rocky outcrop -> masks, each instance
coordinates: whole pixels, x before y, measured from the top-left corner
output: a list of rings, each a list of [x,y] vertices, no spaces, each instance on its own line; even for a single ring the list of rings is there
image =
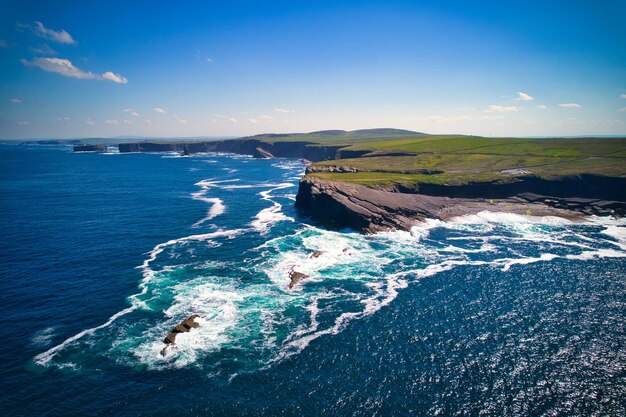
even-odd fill
[[[311,165],[306,167],[306,174],[317,172],[336,172],[340,173],[353,172],[358,172],[357,168],[349,166],[322,165]]]
[[[372,233],[388,230],[410,230],[417,220],[432,218],[444,220],[457,216],[477,213],[482,211],[505,212],[543,216],[549,215],[570,218],[579,218],[583,214],[612,215],[626,216],[626,200],[606,200],[594,198],[546,196],[527,192],[491,198],[494,193],[492,188],[485,186],[483,194],[469,196],[467,192],[462,192],[463,187],[449,187],[449,194],[454,195],[455,188],[463,197],[419,194],[415,192],[407,193],[381,190],[355,184],[323,180],[306,175],[300,182],[296,205],[300,211],[329,228],[340,229],[347,227],[366,233]]]
[[[176,337],[178,333],[189,332],[193,328],[197,328],[201,325],[194,320],[200,316],[196,315],[191,315],[173,328],[162,341],[167,345],[161,352],[164,356],[167,351],[167,347],[175,344]]]
[[[267,159],[275,157],[269,152],[260,147],[257,147],[254,152],[252,156],[255,158],[260,159]]]
[[[83,144],[79,145],[74,145],[73,148],[73,152],[107,152],[107,146],[103,144],[90,144],[84,145],[86,144]]]
[[[290,281],[289,285],[289,289],[293,289],[293,287],[301,281],[307,278],[309,278],[309,275],[296,271],[292,268],[289,273]]]

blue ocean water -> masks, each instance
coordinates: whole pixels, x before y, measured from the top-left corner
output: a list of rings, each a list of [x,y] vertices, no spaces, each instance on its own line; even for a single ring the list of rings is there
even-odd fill
[[[366,236],[349,231],[328,231],[299,216],[292,206],[304,166],[296,160],[258,160],[234,155],[74,154],[66,147],[6,146],[0,147],[0,253],[1,411],[7,415],[479,415],[626,415],[626,223],[622,220],[590,218],[579,224],[556,218],[536,218],[505,214],[483,213],[446,222],[428,221],[408,231]],[[172,327],[190,314],[200,314],[201,327],[177,337],[177,347],[162,357],[163,338]],[[293,289],[288,288],[291,267],[311,276]]]

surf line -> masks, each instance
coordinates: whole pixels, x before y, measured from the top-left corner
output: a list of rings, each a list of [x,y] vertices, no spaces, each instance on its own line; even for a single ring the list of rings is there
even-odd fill
[[[268,232],[269,228],[280,221],[296,221],[291,217],[286,216],[282,211],[282,205],[273,199],[277,197],[271,194],[272,192],[283,189],[295,186],[294,184],[285,182],[285,183],[278,184],[272,189],[260,192],[259,194],[263,200],[271,202],[273,206],[260,210],[255,217],[255,219],[250,224],[257,232],[264,234]]]
[[[146,294],[148,290],[148,285],[156,273],[150,268],[150,264],[157,259],[158,255],[162,253],[166,248],[180,243],[206,241],[213,238],[220,237],[234,238],[248,229],[235,229],[233,230],[224,230],[203,234],[192,235],[177,239],[170,240],[156,245],[149,254],[148,258],[137,268],[142,270],[143,277],[139,285],[140,292],[130,296],[131,304],[130,306],[114,314],[104,323],[98,326],[86,329],[67,339],[61,343],[34,357],[35,362],[41,366],[47,366],[50,362],[63,348],[87,335],[90,335],[101,329],[106,328],[119,318],[132,312],[141,307],[145,307],[145,303],[138,298]]]
[[[220,198],[208,197],[207,194],[210,188],[215,186],[218,184],[226,182],[233,182],[238,181],[237,179],[214,181],[212,178],[207,180],[202,180],[195,184],[201,188],[199,191],[191,194],[191,198],[198,201],[202,201],[211,204],[206,216],[192,225],[192,227],[197,227],[210,220],[224,213],[226,207]]]

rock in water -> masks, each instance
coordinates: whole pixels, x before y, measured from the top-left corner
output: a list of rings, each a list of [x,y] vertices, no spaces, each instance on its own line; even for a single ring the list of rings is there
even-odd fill
[[[262,159],[267,159],[275,157],[268,151],[260,147],[256,147],[253,153],[253,157],[255,158]]]
[[[197,328],[201,325],[195,322],[195,319],[199,317],[198,315],[192,315],[175,326],[166,336],[163,341],[166,345],[161,353],[164,357],[167,352],[167,348],[171,345],[175,345],[175,342],[177,334],[185,332],[189,332],[193,328]]]
[[[310,255],[310,258],[317,258],[323,254],[323,252],[322,251],[316,250],[317,251],[313,251]]]
[[[295,271],[293,267],[289,273],[290,280],[289,289],[291,289],[299,282],[309,277],[309,275],[296,271]]]

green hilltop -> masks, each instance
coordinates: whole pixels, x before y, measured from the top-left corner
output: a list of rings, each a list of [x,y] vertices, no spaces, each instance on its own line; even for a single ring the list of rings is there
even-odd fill
[[[585,137],[569,138],[524,138],[504,137],[492,138],[476,136],[450,135],[433,135],[397,129],[369,129],[353,131],[332,130],[298,134],[274,134],[258,135],[253,138],[269,142],[298,141],[312,142],[321,146],[342,145],[341,154],[359,157],[318,162],[312,166],[348,166],[356,168],[359,172],[313,172],[307,175],[340,181],[383,187],[399,184],[417,186],[421,183],[459,185],[474,182],[509,182],[520,176],[533,176],[550,179],[566,176],[587,174],[620,177],[626,176],[626,137],[614,138]]]

